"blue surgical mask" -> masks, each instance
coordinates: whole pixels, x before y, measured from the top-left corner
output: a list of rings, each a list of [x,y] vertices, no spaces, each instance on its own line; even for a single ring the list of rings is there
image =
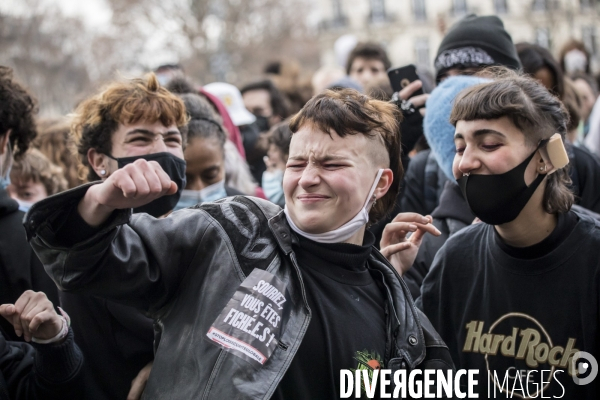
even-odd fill
[[[282,183],[283,179],[284,171],[279,169],[272,172],[268,171],[263,172],[262,179],[262,187],[265,194],[270,201],[276,204],[282,204],[284,200],[284,195]]]
[[[15,199],[19,205],[19,210],[23,212],[27,213],[34,203],[32,202],[28,202],[17,199]]]
[[[174,210],[195,206],[197,204],[218,200],[227,196],[225,189],[225,179],[199,190],[183,190],[179,201]]]

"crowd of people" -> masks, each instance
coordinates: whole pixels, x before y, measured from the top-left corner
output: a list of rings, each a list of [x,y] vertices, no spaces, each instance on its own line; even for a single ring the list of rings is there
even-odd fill
[[[111,82],[63,116],[38,119],[36,97],[14,78],[11,68],[0,68],[0,399],[340,399],[340,370],[364,371],[372,378],[377,370],[480,370],[477,394],[486,399],[492,389],[501,398],[512,398],[518,380],[522,398],[598,399],[600,391],[597,380],[583,386],[575,380],[582,371],[573,360],[581,351],[600,360],[600,105],[597,79],[591,74],[589,53],[579,41],[567,42],[557,61],[547,49],[530,43],[514,43],[499,17],[468,15],[449,29],[438,50],[432,70],[419,68],[419,78],[395,93],[389,81],[390,60],[381,44],[358,43],[341,55],[346,68],[325,66],[313,74],[311,87],[300,83],[297,64],[286,60],[268,64],[260,78],[240,88],[221,81],[200,86],[178,65],[164,65],[140,78]],[[507,373],[511,387],[500,384]]]

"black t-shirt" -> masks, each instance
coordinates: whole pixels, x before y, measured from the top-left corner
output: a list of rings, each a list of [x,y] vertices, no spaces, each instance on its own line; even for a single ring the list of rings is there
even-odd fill
[[[293,247],[296,253],[312,315],[309,326],[298,351],[272,398],[278,400],[303,399],[310,400],[339,398],[340,369],[351,369],[384,368],[386,337],[386,327],[385,298],[379,284],[382,280],[377,271],[367,270],[366,261],[373,248],[374,236],[366,231],[363,246],[348,244],[322,244],[300,237],[298,243]]]
[[[553,396],[569,399],[598,399],[598,379],[587,385],[576,385],[569,372],[572,355],[579,350],[592,354],[596,359],[600,359],[599,334],[600,304],[600,225],[591,218],[571,212],[559,217],[557,226],[551,235],[538,244],[522,250],[508,246],[498,238],[493,226],[482,223],[467,227],[450,238],[438,253],[432,267],[423,284],[421,297],[418,303],[448,346],[458,369],[479,369],[477,392],[480,398],[511,398],[506,393],[500,394],[501,385],[515,398],[523,395],[540,398],[539,386],[546,387],[542,394],[549,399]],[[488,371],[494,379],[488,396]]]

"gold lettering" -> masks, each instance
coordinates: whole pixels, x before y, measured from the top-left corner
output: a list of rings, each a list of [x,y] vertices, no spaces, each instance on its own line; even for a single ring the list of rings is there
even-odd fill
[[[563,356],[561,360],[560,367],[564,368],[568,366],[568,373],[572,376],[573,376],[573,372],[571,367],[570,362],[569,362],[573,355],[579,351],[577,348],[574,348],[576,340],[577,339],[569,338],[567,345],[563,353]]]
[[[537,362],[542,363],[546,363],[548,357],[549,351],[549,345],[545,343],[543,343],[538,345],[535,349],[535,358]]]
[[[560,346],[555,346],[549,351],[548,360],[549,364],[552,366],[556,366],[559,364],[560,360],[559,356],[563,354],[564,348]]]
[[[494,355],[496,355],[497,354],[500,343],[504,340],[505,336],[503,335],[494,335],[491,347],[491,350],[489,354]]]
[[[524,330],[520,333],[522,340],[517,353],[516,359],[526,359],[526,364],[530,367],[535,368],[538,364],[535,360],[534,354],[535,346],[539,344],[540,340],[540,335],[538,331],[534,329],[529,328]]]
[[[516,340],[517,334],[519,330],[518,328],[513,328],[511,336],[506,337],[502,343],[501,350],[501,354],[505,356],[515,356],[516,342]]]
[[[484,323],[481,321],[472,321],[466,325],[467,331],[467,336],[465,340],[465,344],[463,350],[465,352],[479,352],[479,345]]]
[[[488,333],[481,335],[480,346],[480,353],[484,354],[488,354],[491,352],[491,348],[492,340],[494,335]]]

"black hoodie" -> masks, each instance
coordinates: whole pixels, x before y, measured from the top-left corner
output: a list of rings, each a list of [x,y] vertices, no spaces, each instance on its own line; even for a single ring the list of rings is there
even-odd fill
[[[45,272],[43,266],[35,255],[26,239],[26,234],[22,222],[25,214],[18,210],[18,203],[10,197],[5,189],[0,189],[0,304],[14,303],[25,290],[43,291],[54,304],[58,305],[58,292],[55,284]],[[16,336],[12,327],[4,318],[0,318],[0,330],[9,341],[23,341]]]

